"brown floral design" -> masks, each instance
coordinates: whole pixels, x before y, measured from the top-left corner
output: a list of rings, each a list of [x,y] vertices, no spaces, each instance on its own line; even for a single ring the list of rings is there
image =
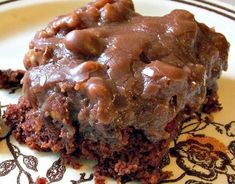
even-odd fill
[[[227,166],[231,165],[231,161],[228,156],[224,152],[220,151],[214,149],[213,145],[209,143],[203,144],[194,139],[190,139],[185,141],[180,142],[173,148],[171,148],[170,152],[171,156],[176,157],[176,162],[178,166],[182,169],[189,175],[196,176],[204,180],[208,181],[212,181],[216,179],[219,172],[220,173],[224,173],[224,175],[227,171]]]
[[[202,181],[190,180],[189,180],[184,183],[186,184],[213,184],[211,183],[206,183]]]
[[[35,182],[30,172],[24,169],[18,159],[20,155],[21,156],[23,157],[23,163],[29,171],[30,170],[36,172],[38,172],[37,168],[38,164],[38,158],[34,156],[30,155],[26,155],[21,152],[19,148],[11,143],[10,138],[10,133],[4,137],[0,138],[0,142],[5,139],[6,141],[7,146],[13,157],[14,158],[10,160],[6,160],[0,163],[0,177],[3,177],[7,175],[13,170],[17,168],[18,168],[19,172],[17,176],[16,181],[17,184],[21,184],[20,180],[23,175],[27,176],[28,184],[39,184],[54,183],[62,180],[66,171],[66,167],[62,164],[61,160],[59,159],[52,163],[51,167],[47,170],[46,177],[40,178],[42,177],[38,177]],[[80,173],[80,179],[77,181],[71,180],[71,184],[78,184],[93,180],[93,174],[89,175],[86,179],[86,173]]]
[[[231,137],[235,137],[235,121],[230,122],[229,124],[225,125],[225,128],[227,136]]]

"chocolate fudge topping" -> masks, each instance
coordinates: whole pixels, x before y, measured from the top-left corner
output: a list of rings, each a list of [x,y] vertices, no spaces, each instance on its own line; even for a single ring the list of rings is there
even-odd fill
[[[28,69],[23,80],[23,89],[32,106],[42,121],[53,121],[62,122],[67,129],[69,135],[74,133],[69,129],[75,121],[80,126],[79,132],[84,136],[96,140],[103,139],[116,142],[117,137],[116,132],[127,127],[143,130],[148,139],[154,141],[169,137],[165,129],[166,124],[174,119],[178,113],[186,107],[195,110],[199,110],[205,99],[207,88],[212,88],[219,77],[222,70],[227,70],[227,53],[229,46],[223,35],[216,33],[203,24],[196,22],[192,14],[183,10],[175,10],[163,17],[156,17],[142,16],[134,12],[132,1],[122,0],[117,1],[107,0],[89,4],[86,8],[79,9],[70,14],[56,18],[44,29],[36,34],[35,38],[30,44],[30,51],[25,55],[24,65]]]

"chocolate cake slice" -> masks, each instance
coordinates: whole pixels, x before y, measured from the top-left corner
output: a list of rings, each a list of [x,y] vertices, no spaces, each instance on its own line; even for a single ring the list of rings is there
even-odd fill
[[[174,10],[169,14],[162,17],[155,17],[143,16],[135,12],[132,0],[98,0],[67,15],[58,17],[48,24],[46,28],[36,33],[24,60],[24,64],[27,70],[23,79],[23,87],[24,95],[16,105],[10,105],[4,115],[7,120],[9,126],[13,128],[16,139],[36,150],[60,152],[68,162],[72,162],[70,158],[85,158],[99,161],[95,168],[96,183],[103,183],[102,176],[110,176],[122,182],[137,180],[147,184],[156,184],[170,174],[161,170],[161,161],[168,151],[169,145],[176,135],[183,120],[195,112],[201,112],[204,108],[209,112],[211,107],[217,103],[217,83],[222,71],[227,69],[227,61],[229,45],[224,36],[203,24],[197,22],[192,14],[183,10]]]

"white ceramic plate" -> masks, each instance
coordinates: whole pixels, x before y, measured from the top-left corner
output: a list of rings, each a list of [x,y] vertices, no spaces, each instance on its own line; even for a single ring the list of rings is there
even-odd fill
[[[213,115],[215,122],[197,121],[183,125],[182,131],[177,140],[172,144],[175,156],[170,157],[170,163],[165,169],[172,171],[173,176],[168,183],[204,184],[208,183],[219,184],[235,184],[235,125],[235,94],[235,38],[234,34],[235,26],[235,8],[231,5],[212,0],[205,1],[207,2],[191,0],[177,2],[168,0],[134,0],[137,12],[147,15],[151,15],[156,16],[165,14],[176,8],[186,9],[195,14],[197,21],[205,23],[211,27],[215,27],[216,31],[223,33],[227,38],[231,44],[229,60],[229,69],[223,75],[219,82],[219,91],[220,101],[223,105],[223,110]],[[22,61],[24,54],[27,50],[29,41],[31,40],[36,30],[42,28],[55,16],[69,12],[77,7],[85,5],[88,1],[84,0],[33,0],[23,0],[20,1],[2,4],[0,0],[0,69],[12,68],[14,69],[23,68]],[[80,161],[84,165],[78,170],[74,170],[69,167],[65,168],[57,163],[58,155],[50,153],[39,153],[31,150],[23,145],[19,145],[12,137],[6,145],[6,140],[0,141],[0,184],[27,184],[36,180],[37,177],[45,177],[49,181],[64,184],[76,184],[82,177],[81,173],[85,173],[85,179],[89,178],[92,171],[93,162],[85,161]],[[16,103],[19,96],[20,92],[11,95],[6,91],[0,90],[0,100],[3,104]],[[109,179],[107,183],[116,183]],[[95,183],[91,180],[84,183]]]

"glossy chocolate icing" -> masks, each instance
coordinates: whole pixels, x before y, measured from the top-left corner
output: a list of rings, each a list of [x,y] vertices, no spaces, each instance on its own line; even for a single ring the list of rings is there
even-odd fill
[[[51,121],[61,122],[72,130],[75,122],[79,127],[80,134],[89,139],[110,141],[117,143],[119,130],[129,127],[143,130],[148,139],[154,141],[168,138],[168,134],[165,130],[167,123],[173,120],[179,112],[188,107],[194,110],[199,110],[205,99],[206,90],[214,85],[216,80],[220,77],[221,70],[227,70],[227,53],[229,45],[224,36],[218,33],[204,25],[197,22],[192,14],[183,10],[175,10],[163,17],[156,17],[142,16],[134,12],[133,3],[128,0],[101,0],[77,10],[70,14],[56,18],[43,30],[38,32],[30,44],[30,49],[26,55],[24,61],[25,66],[28,70],[25,75],[23,82],[24,91],[34,109],[31,111],[38,113],[42,121],[47,123]],[[63,107],[58,111],[58,104]]]

